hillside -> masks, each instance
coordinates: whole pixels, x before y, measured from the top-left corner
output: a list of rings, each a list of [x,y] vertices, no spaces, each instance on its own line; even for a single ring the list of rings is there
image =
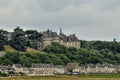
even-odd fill
[[[16,50],[10,46],[9,45],[5,45],[4,48],[5,52],[16,52],[18,50]]]
[[[39,51],[29,47],[26,49],[27,54],[28,53],[39,53],[44,54],[44,52]]]
[[[5,51],[0,51],[0,57],[2,57],[7,53]]]
[[[6,51],[4,52],[20,52],[23,53],[21,51],[18,51],[10,46],[11,45],[5,45],[4,47],[4,51],[2,52]],[[27,47],[26,51],[24,53],[40,53],[44,54],[44,52],[39,51],[29,47]]]
[[[0,59],[0,64],[13,64],[17,63],[17,64],[19,63],[23,65],[24,66],[31,66],[32,63],[52,63],[58,65],[65,65],[70,62],[77,62],[81,65],[88,64],[92,64],[90,63],[94,64],[101,63],[101,64],[105,63],[109,63],[117,65],[120,64],[120,44],[119,42],[115,42],[99,41],[81,41],[81,48],[79,49],[75,49],[77,48],[71,47],[69,48],[64,46],[57,43],[52,43],[54,44],[47,46],[43,51],[45,52],[40,52],[31,48],[27,48],[27,52],[23,52],[25,53],[23,54],[20,53],[24,53],[19,51],[12,52],[8,52],[1,58]],[[8,47],[6,48],[10,49],[12,48]],[[12,51],[14,51],[13,48]],[[35,54],[38,53],[40,54]],[[45,53],[47,54],[42,54]],[[28,54],[29,53],[31,54]]]

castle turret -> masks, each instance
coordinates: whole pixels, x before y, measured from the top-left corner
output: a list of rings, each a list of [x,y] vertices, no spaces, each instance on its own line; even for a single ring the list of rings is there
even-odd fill
[[[59,33],[61,36],[62,32],[62,28],[60,28],[60,33]]]

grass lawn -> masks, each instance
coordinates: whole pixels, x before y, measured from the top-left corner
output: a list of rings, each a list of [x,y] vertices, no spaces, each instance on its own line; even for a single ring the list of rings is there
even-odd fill
[[[10,77],[0,78],[0,80],[120,80],[120,74],[89,74],[87,75],[84,74],[80,75],[66,75],[52,76],[38,77],[16,77],[8,78]]]
[[[4,46],[5,52],[16,52],[18,50],[16,50],[10,46],[8,45],[6,45]]]
[[[36,53],[45,54],[45,52],[42,52],[29,47],[28,46],[25,52],[18,51],[10,46],[11,45],[5,45],[4,47],[5,51],[3,51],[4,53],[7,52],[17,52],[25,54],[23,53],[29,53],[33,54]],[[1,54],[0,56],[2,56]],[[2,52],[1,51],[1,53],[2,53]]]

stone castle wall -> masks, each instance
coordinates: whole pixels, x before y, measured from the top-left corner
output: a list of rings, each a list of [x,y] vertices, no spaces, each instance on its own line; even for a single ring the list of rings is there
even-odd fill
[[[52,44],[54,42],[58,43],[67,47],[74,47],[78,49],[80,48],[80,41],[75,41],[71,42],[73,41],[69,42],[64,42],[62,39],[61,41],[59,37],[55,37],[57,38],[44,38],[43,41],[43,49],[47,46]],[[42,44],[41,45],[42,47]]]

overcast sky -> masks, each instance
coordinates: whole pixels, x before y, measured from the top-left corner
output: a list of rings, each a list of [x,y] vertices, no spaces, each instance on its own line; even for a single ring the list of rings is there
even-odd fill
[[[25,30],[28,29],[32,29],[36,30],[43,31],[49,28],[55,31],[59,32],[59,28],[61,27],[66,34],[74,33],[80,38],[78,39],[95,40],[113,40],[113,38],[116,38],[119,42],[120,40],[120,0],[0,0],[0,28],[11,31],[16,27],[19,26]]]

